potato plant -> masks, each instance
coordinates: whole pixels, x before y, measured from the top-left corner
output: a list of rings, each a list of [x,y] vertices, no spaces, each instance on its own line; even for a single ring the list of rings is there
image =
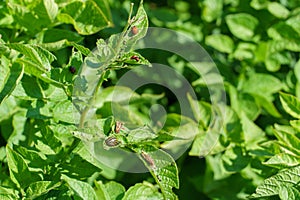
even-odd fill
[[[0,169],[0,199],[97,199],[101,200],[162,199],[272,199],[295,200],[300,199],[300,47],[300,5],[298,0],[275,1],[259,0],[146,1],[82,0],[9,0],[0,2]]]

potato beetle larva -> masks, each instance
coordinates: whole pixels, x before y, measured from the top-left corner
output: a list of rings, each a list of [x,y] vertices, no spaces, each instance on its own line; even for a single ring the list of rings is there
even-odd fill
[[[133,56],[132,55],[130,59],[133,60],[135,60],[137,63],[140,59],[138,56],[134,55]]]
[[[119,133],[122,128],[123,124],[122,122],[118,121],[116,121],[115,128],[115,133]]]
[[[149,165],[154,171],[156,168],[156,166],[153,159],[146,153],[142,151],[141,154],[141,155],[145,161],[149,164]]]
[[[138,28],[135,26],[133,26],[131,30],[132,34],[135,35],[138,33]]]

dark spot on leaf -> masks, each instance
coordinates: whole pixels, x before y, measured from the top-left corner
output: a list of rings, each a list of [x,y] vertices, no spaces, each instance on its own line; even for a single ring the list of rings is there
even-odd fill
[[[69,70],[72,74],[75,74],[76,70],[77,69],[73,66],[71,66],[70,65]]]
[[[148,154],[144,152],[141,152],[141,155],[143,158],[149,165],[153,170],[156,169],[156,166],[153,159]]]
[[[159,176],[161,175],[157,175],[157,177],[158,181],[162,181],[161,177]]]

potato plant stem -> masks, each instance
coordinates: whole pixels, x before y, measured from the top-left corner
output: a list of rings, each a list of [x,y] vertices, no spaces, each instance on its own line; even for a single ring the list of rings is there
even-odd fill
[[[84,126],[84,124],[86,116],[94,102],[97,94],[105,78],[106,70],[109,65],[115,61],[113,60],[112,60],[105,64],[107,66],[102,66],[104,69],[101,74],[99,80],[90,100],[87,105],[82,112],[80,119],[79,125],[79,129],[82,129]],[[132,3],[131,2],[129,12],[128,21],[119,39],[115,49],[116,49],[116,54],[115,58],[117,58],[119,53],[120,53],[121,46],[127,31],[132,22],[131,21],[131,17],[133,9],[134,4]]]
[[[95,100],[97,96],[98,91],[106,77],[106,73],[110,65],[115,62],[115,58],[116,60],[121,51],[121,46],[123,42],[125,36],[128,30],[128,29],[132,23],[132,19],[131,18],[133,10],[133,3],[131,3],[130,6],[128,21],[116,45],[115,50],[115,57],[102,66],[100,67],[104,70],[101,73],[99,80],[96,86],[88,103],[83,110],[80,117],[79,124],[79,129],[83,129],[84,128],[84,124],[88,113],[92,105],[93,107]],[[81,140],[75,139],[71,145],[67,153],[69,154],[76,148],[80,141]]]
[[[95,89],[92,94],[92,96],[88,103],[82,112],[80,117],[79,128],[80,129],[82,129],[84,127],[84,123],[86,118],[86,116],[89,111],[91,107],[94,103],[97,96],[97,94],[105,78],[106,71],[103,71],[100,76],[99,80]]]

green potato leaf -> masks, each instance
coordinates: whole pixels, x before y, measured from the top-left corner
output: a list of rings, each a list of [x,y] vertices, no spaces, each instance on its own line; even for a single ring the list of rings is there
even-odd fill
[[[296,97],[292,95],[284,93],[280,93],[280,100],[283,107],[286,112],[292,116],[298,119],[300,119],[300,100]]]
[[[158,192],[157,188],[152,185],[148,183],[137,183],[137,184],[129,188],[126,192],[122,200],[129,200],[134,199],[138,200],[149,199],[155,199],[160,200],[164,199],[162,195]]]
[[[232,53],[234,48],[234,43],[232,39],[229,36],[220,34],[213,34],[215,35],[210,35],[206,37],[205,41],[206,45],[212,46],[214,48],[221,52],[226,53]]]
[[[40,180],[40,177],[35,174],[31,173],[28,167],[28,166],[24,160],[21,155],[16,152],[8,146],[6,146],[7,161],[8,163],[10,173],[10,177],[13,182],[20,188],[25,188],[30,185],[31,182]]]
[[[259,22],[255,17],[249,14],[245,13],[236,13],[238,14],[233,14],[227,15],[225,19],[229,29],[234,36],[238,38],[246,41],[253,40],[253,36],[254,38],[256,28]]]
[[[24,66],[17,63],[14,63],[11,67],[5,66],[0,68],[1,77],[0,78],[0,103],[11,94],[20,81],[22,77],[24,72]]]
[[[271,177],[264,180],[263,184],[260,185],[256,188],[256,192],[249,197],[251,198],[257,198],[268,197],[272,196],[277,195],[281,192],[282,188],[285,187],[291,188],[296,187],[300,180],[300,166],[297,166],[290,168],[282,171]],[[292,197],[287,196],[287,199],[293,198]]]
[[[63,4],[63,7],[57,17],[59,21],[68,24],[72,24],[78,33],[84,35],[90,35],[95,33],[99,31],[104,28],[111,26],[112,24],[110,13],[108,8],[108,4],[106,0],[95,0],[81,1],[75,0],[77,1],[73,1],[66,3],[68,4]]]
[[[69,177],[65,175],[62,175],[61,178],[63,180],[67,183],[69,188],[74,191],[74,193],[84,200],[97,200],[96,192],[95,191],[92,187],[92,186],[85,182],[74,179]]]

